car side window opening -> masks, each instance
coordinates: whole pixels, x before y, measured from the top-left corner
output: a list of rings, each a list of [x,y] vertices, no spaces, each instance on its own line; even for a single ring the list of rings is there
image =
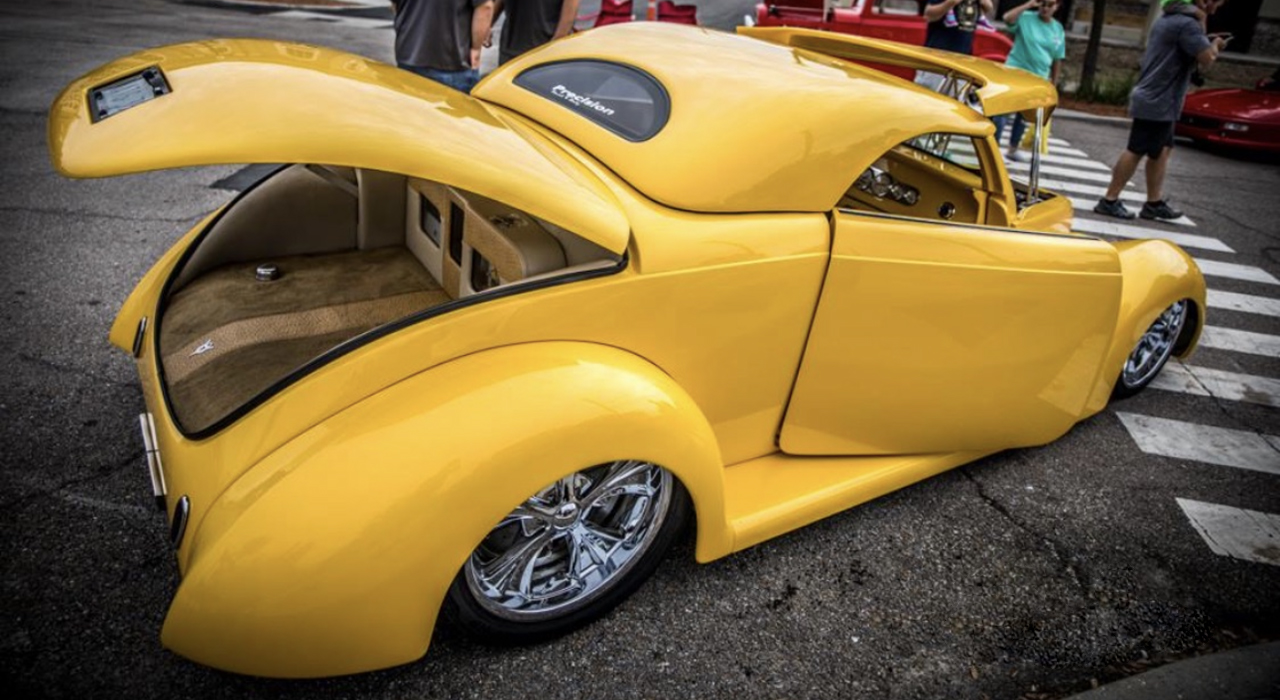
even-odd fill
[[[850,209],[879,212],[912,217],[973,224],[984,223],[984,207],[987,197],[984,185],[986,178],[975,142],[968,136],[945,133],[928,133],[908,140],[890,149],[862,172],[840,200],[839,206]]]

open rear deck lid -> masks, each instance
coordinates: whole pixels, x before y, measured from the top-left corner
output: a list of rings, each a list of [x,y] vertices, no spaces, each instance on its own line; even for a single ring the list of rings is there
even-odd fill
[[[769,42],[853,61],[895,66],[943,74],[951,73],[974,85],[985,115],[999,115],[1014,112],[1032,112],[1039,107],[1051,111],[1057,105],[1057,92],[1052,84],[1028,72],[983,59],[957,53],[873,38],[808,29],[784,27],[738,27],[738,33]]]
[[[540,136],[478,100],[408,72],[355,55],[317,47],[267,40],[210,40],[147,50],[109,63],[72,82],[51,106],[48,136],[52,162],[59,172],[70,177],[102,177],[153,170],[215,164],[310,163],[373,169],[441,182],[503,202],[565,228],[619,255],[626,249],[630,227],[609,190],[578,162]]]

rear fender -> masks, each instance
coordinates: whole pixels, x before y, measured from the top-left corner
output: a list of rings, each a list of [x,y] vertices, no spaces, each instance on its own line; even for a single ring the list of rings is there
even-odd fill
[[[713,431],[691,398],[670,377],[643,359],[611,347],[575,342],[550,342],[512,346],[469,355],[406,380],[343,411],[286,444],[240,478],[212,506],[193,538],[190,565],[167,617],[162,636],[165,646],[201,663],[241,673],[286,677],[328,676],[385,667],[414,660],[425,652],[446,591],[472,550],[497,522],[534,492],[570,472],[617,459],[646,459],[672,470],[692,495],[698,523],[697,557],[705,561],[733,551],[724,506],[723,470]]]
[[[1190,299],[1194,306],[1189,321],[1195,324],[1187,341],[1174,348],[1177,356],[1186,360],[1193,353],[1205,323],[1206,289],[1203,277],[1194,260],[1178,246],[1163,240],[1143,240],[1116,243],[1123,278],[1122,297],[1113,339],[1087,406],[1087,415],[1098,412],[1105,407],[1126,360],[1138,341],[1159,315],[1170,305],[1181,299]]]

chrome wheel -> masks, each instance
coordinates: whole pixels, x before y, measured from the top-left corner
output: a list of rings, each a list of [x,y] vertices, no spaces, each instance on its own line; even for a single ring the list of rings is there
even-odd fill
[[[1168,360],[1185,324],[1188,313],[1188,300],[1181,300],[1168,307],[1149,328],[1139,341],[1127,360],[1121,374],[1120,381],[1125,388],[1131,390],[1141,389],[1153,379]]]
[[[483,611],[501,619],[518,622],[534,622],[567,616],[592,604],[626,577],[653,544],[670,511],[675,481],[667,470],[645,461],[616,461],[567,476],[541,489],[501,521],[475,550],[464,567],[463,576],[469,595]]]

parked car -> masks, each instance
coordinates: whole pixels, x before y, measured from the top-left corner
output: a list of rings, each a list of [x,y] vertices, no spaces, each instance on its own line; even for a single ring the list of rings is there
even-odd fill
[[[878,0],[774,0],[760,3],[756,7],[755,24],[762,27],[781,26],[816,29],[884,39],[919,46],[924,45],[927,23],[923,15],[924,3]],[[1012,41],[987,23],[978,27],[974,32],[973,55],[1003,64],[1012,48]],[[913,77],[907,72],[898,69],[890,71],[909,80]]]
[[[1280,80],[1274,75],[1259,81],[1255,89],[1213,89],[1196,91],[1186,97],[1183,110],[1175,129],[1176,135],[1193,139],[1197,142],[1258,152],[1280,153]]]
[[[49,145],[56,169],[75,178],[214,164],[286,163],[193,227],[146,274],[120,309],[109,338],[137,362],[146,408],[140,419],[153,488],[168,517],[181,580],[162,629],[163,644],[194,661],[241,673],[292,678],[344,674],[406,663],[424,655],[442,610],[463,630],[486,640],[529,642],[568,632],[608,612],[651,574],[682,527],[692,527],[697,560],[707,563],[989,453],[1051,442],[1117,397],[1141,391],[1172,356],[1192,353],[1204,322],[1205,284],[1192,258],[1165,240],[1110,242],[1070,231],[1067,200],[1009,180],[986,111],[1048,110],[1055,92],[1034,75],[964,56],[949,64],[916,47],[812,30],[756,29],[740,36],[651,21],[598,28],[531,51],[495,70],[469,96],[377,61],[323,48],[266,40],[210,40],[143,51],[98,68],[70,84],[50,108]],[[933,68],[956,78],[956,97],[943,96],[840,56]]]
[[[650,14],[647,19],[660,21],[693,25],[697,24],[696,6],[689,4],[677,4],[671,0],[659,0],[655,2],[646,2]],[[634,8],[632,0],[602,0],[593,26],[598,27],[633,21]]]

